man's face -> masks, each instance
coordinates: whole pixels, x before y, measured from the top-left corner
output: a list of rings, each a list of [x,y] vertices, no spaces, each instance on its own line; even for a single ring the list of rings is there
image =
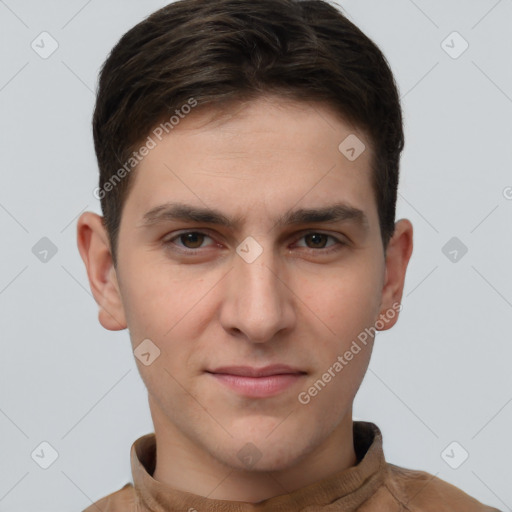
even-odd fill
[[[244,467],[238,451],[250,441],[261,453],[258,469],[284,469],[322,444],[351,412],[352,401],[367,369],[371,351],[371,338],[347,364],[313,394],[307,392],[346,353],[362,331],[373,325],[392,304],[383,300],[386,270],[374,193],[371,186],[370,143],[362,133],[345,124],[326,107],[266,99],[252,102],[230,119],[212,123],[200,112],[192,112],[145,157],[137,170],[124,207],[119,233],[117,278],[122,304],[122,315],[129,329],[134,350],[148,338],[160,351],[160,356],[147,366],[136,360],[149,394],[151,410],[155,424],[167,426],[210,455],[232,467]],[[263,367],[274,364],[288,365],[303,372],[299,376],[274,379],[282,388],[264,389],[263,383],[251,389],[227,385],[225,378],[209,373],[223,366]],[[299,210],[317,210],[341,204],[363,213],[330,221],[303,219],[289,224],[290,214]],[[234,223],[230,226],[199,220],[177,220],[165,210],[178,203],[189,208],[215,210]],[[351,134],[356,135],[368,148],[352,162],[337,147]]]

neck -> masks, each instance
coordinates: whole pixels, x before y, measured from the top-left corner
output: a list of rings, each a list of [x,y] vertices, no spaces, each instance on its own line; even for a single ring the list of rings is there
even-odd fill
[[[353,441],[351,410],[350,409],[333,432],[318,445],[311,441],[309,447],[295,460],[291,459],[290,467],[271,471],[243,470],[233,467],[216,457],[185,434],[175,425],[156,411],[153,403],[151,408],[156,439],[156,464],[153,478],[174,489],[187,492],[212,499],[255,503],[275,496],[289,493],[328,477],[335,473],[355,465],[357,461]]]

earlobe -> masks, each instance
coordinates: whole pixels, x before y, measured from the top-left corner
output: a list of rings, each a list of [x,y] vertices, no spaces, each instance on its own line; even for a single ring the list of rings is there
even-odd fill
[[[91,291],[99,307],[98,317],[102,326],[109,330],[122,330],[127,326],[115,268],[113,264],[109,241],[102,217],[92,212],[85,212],[80,217],[77,224],[77,243],[79,251],[86,268]]]
[[[395,231],[388,245],[386,254],[384,283],[382,291],[381,310],[379,316],[379,326],[384,325],[376,330],[386,330],[391,328],[397,322],[401,305],[407,267],[413,250],[413,227],[410,221],[406,219],[402,219],[395,224]]]

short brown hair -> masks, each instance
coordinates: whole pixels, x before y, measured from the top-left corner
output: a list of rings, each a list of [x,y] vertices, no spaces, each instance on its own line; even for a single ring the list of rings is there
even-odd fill
[[[319,101],[331,107],[347,121],[368,134],[372,152],[372,186],[375,193],[382,239],[385,250],[394,230],[400,154],[404,145],[402,115],[399,96],[391,69],[379,48],[336,7],[323,0],[178,0],[156,11],[124,34],[112,50],[101,69],[93,120],[93,136],[100,174],[99,185],[101,205],[115,263],[118,234],[123,205],[133,179],[125,164],[151,130],[193,99],[199,107],[225,108],[234,102],[251,100],[267,93],[301,101]]]

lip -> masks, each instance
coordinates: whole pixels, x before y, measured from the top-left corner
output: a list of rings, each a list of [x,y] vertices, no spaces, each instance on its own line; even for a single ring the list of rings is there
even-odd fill
[[[262,377],[274,375],[291,374],[305,374],[306,372],[290,366],[281,364],[275,364],[260,368],[256,368],[248,366],[232,366],[220,367],[213,370],[208,370],[208,373],[219,374],[224,374],[248,377]]]
[[[206,372],[220,383],[232,390],[246,397],[261,398],[273,396],[284,391],[302,379],[307,373],[292,367],[285,365],[272,365],[262,368],[254,368],[246,366],[237,366],[217,368],[213,371]]]

